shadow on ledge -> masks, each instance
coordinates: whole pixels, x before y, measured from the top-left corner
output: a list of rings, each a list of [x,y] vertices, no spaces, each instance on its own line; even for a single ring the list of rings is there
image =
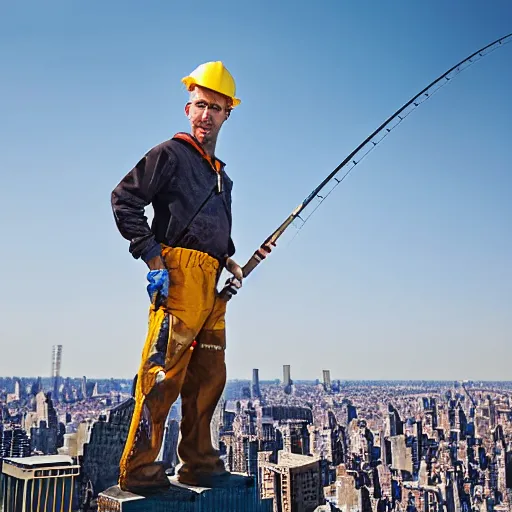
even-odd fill
[[[123,491],[117,486],[113,486],[98,495],[98,512],[238,512],[272,512],[272,500],[259,500],[255,479],[241,474],[231,474],[229,478],[224,478],[220,484],[213,488],[197,487],[185,485],[178,482],[176,477],[169,478],[170,485],[168,489],[135,494],[130,492]]]

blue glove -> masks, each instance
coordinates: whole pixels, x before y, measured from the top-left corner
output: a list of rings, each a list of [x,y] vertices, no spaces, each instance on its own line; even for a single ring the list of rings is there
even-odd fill
[[[151,302],[156,304],[157,298],[160,302],[167,299],[169,291],[169,275],[167,269],[162,269],[160,270],[151,270],[147,275],[147,279],[149,283],[147,287],[147,291]]]

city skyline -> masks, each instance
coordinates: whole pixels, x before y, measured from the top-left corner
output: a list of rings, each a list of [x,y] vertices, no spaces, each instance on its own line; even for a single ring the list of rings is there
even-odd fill
[[[215,410],[212,423],[212,440],[228,470],[237,474],[235,484],[247,489],[243,510],[251,510],[245,500],[260,512],[266,511],[281,502],[283,512],[314,512],[341,511],[378,512],[384,510],[400,512],[469,510],[473,512],[510,511],[512,504],[512,385],[481,385],[477,383],[397,384],[384,387],[374,382],[348,384],[341,388],[325,371],[323,385],[303,385],[293,380],[290,367],[284,364],[282,384],[260,382],[258,371],[253,372],[253,383],[228,383],[225,396]],[[3,463],[0,504],[22,499],[23,481],[32,480],[39,468],[58,465],[59,472],[49,471],[47,478],[73,476],[67,484],[73,510],[108,512],[119,509],[118,503],[126,497],[117,486],[120,458],[134,406],[129,384],[115,379],[96,384],[84,378],[71,382],[67,378],[59,395],[55,398],[46,393],[39,378],[31,384],[0,378],[0,459]],[[179,404],[174,404],[167,418],[165,428],[165,443],[158,459],[167,469],[171,487],[176,485],[175,473],[180,461],[176,453],[181,417]],[[170,493],[153,494],[144,510],[152,510],[154,501],[176,504],[194,498],[206,489],[181,487]],[[219,492],[225,502],[222,510],[240,512],[240,495]],[[56,494],[44,487],[39,499],[50,510],[57,509],[45,498]],[[200,510],[208,510],[205,493]],[[219,510],[217,501],[211,510]],[[51,389],[52,379],[45,378]]]
[[[479,48],[510,32],[512,3],[499,0],[485,6],[475,0],[435,1],[429,9],[416,2],[296,2],[293,9],[266,0],[246,6],[222,1],[213,11],[206,1],[193,5],[209,13],[202,30],[186,4],[72,4],[58,0],[44,5],[35,3],[30,9],[12,2],[4,6],[0,45],[7,50],[3,60],[1,148],[4,168],[0,212],[4,221],[0,338],[4,347],[0,374],[50,375],[51,346],[63,345],[62,376],[88,374],[91,378],[130,377],[137,372],[147,326],[146,265],[131,258],[127,242],[117,233],[109,202],[111,190],[150,147],[188,128],[183,109],[187,96],[180,79],[205,60],[222,60],[235,78],[241,103],[222,130],[217,151],[233,181],[233,237],[237,250],[234,258],[243,265],[256,248],[342,159],[393,112],[436,77]],[[357,167],[293,240],[294,228],[247,281],[227,308],[227,379],[250,378],[253,367],[260,369],[260,379],[280,377],[283,363],[292,365],[292,379],[320,378],[327,362],[333,379],[507,380],[512,352],[512,202],[512,156],[508,150],[509,123],[512,116],[512,48],[509,44],[467,69],[406,120]]]

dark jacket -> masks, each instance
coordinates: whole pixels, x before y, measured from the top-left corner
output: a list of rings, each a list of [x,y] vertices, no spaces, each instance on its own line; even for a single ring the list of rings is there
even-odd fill
[[[121,235],[130,241],[130,252],[134,258],[141,258],[146,262],[160,253],[161,243],[173,247],[182,247],[205,252],[223,262],[226,256],[234,255],[235,249],[231,237],[231,200],[232,182],[224,170],[224,163],[217,159],[210,160],[196,139],[187,134],[176,134],[173,138],[151,149],[121,181],[112,193],[111,202],[116,223]],[[143,209],[150,204],[154,207],[154,218],[150,229]]]

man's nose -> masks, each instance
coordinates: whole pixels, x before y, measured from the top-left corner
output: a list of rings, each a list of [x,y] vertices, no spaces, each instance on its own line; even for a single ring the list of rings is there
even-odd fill
[[[205,120],[209,119],[210,115],[209,105],[208,107],[207,105],[203,111],[202,116],[202,120]]]

